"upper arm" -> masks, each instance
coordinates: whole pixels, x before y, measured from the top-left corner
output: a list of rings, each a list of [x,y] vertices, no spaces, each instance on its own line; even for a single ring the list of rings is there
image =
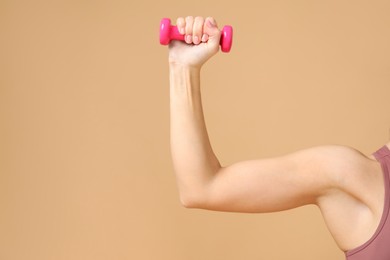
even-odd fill
[[[339,187],[342,180],[342,172],[349,172],[352,170],[347,167],[353,167],[352,159],[358,156],[356,151],[350,148],[339,146],[322,146],[303,150],[279,157],[244,161],[236,163],[226,167],[221,168],[210,182],[207,187],[201,203],[200,208],[223,211],[248,212],[272,212],[290,209],[308,204],[317,204],[319,198],[325,195],[331,189]]]

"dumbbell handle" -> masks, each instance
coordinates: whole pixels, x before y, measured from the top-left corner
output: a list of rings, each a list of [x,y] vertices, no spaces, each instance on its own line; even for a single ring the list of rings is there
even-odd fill
[[[160,27],[160,43],[163,45],[167,45],[169,44],[171,40],[177,40],[184,41],[184,39],[185,35],[180,34],[179,30],[178,30],[177,26],[172,26],[171,24],[171,20],[168,18],[164,18],[161,20]],[[232,27],[228,25],[223,27],[222,32],[220,43],[221,47],[222,52],[229,52],[231,48],[232,45],[233,29]]]

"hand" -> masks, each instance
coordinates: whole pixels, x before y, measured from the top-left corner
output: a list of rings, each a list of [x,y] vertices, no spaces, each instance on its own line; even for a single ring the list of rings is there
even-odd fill
[[[181,17],[177,19],[177,26],[181,34],[185,35],[185,42],[177,41],[172,41],[169,46],[169,62],[173,64],[179,64],[183,66],[199,68],[200,69],[202,65],[219,51],[219,45],[221,34],[221,32],[218,28],[215,20],[211,16],[205,19],[202,17],[195,17],[189,16],[185,18]]]

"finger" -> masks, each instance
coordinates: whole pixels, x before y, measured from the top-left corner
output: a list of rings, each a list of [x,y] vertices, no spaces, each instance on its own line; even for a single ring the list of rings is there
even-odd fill
[[[185,39],[186,43],[191,44],[192,42],[193,27],[194,19],[192,16],[187,16],[185,19],[186,24],[185,27]]]
[[[202,36],[201,41],[205,43],[206,42],[207,42],[209,37],[207,33],[206,35],[205,31]]]
[[[199,44],[203,35],[204,19],[203,17],[196,17],[194,21],[193,31],[192,38],[194,44]]]
[[[210,17],[207,17],[205,20],[204,24],[203,33],[207,35],[209,43],[211,40],[211,43],[219,43],[221,35],[221,31],[219,30],[216,22],[214,18]]]
[[[180,33],[180,34],[184,35],[185,33],[185,24],[186,26],[185,19],[183,17],[179,17],[178,19],[177,17],[177,21],[176,24],[178,29]]]
[[[215,32],[215,28],[219,28],[218,27],[217,23],[213,17],[207,17],[204,22],[204,32]]]

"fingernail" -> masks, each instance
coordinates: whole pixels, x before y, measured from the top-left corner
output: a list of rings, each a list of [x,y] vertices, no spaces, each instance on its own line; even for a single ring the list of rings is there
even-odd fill
[[[192,36],[191,35],[187,35],[186,38],[186,42],[190,44],[191,42],[192,44]]]
[[[202,42],[206,42],[208,39],[208,35],[207,34],[203,34],[202,38]]]
[[[193,43],[195,44],[199,44],[199,37],[198,36],[194,36],[193,39]]]

